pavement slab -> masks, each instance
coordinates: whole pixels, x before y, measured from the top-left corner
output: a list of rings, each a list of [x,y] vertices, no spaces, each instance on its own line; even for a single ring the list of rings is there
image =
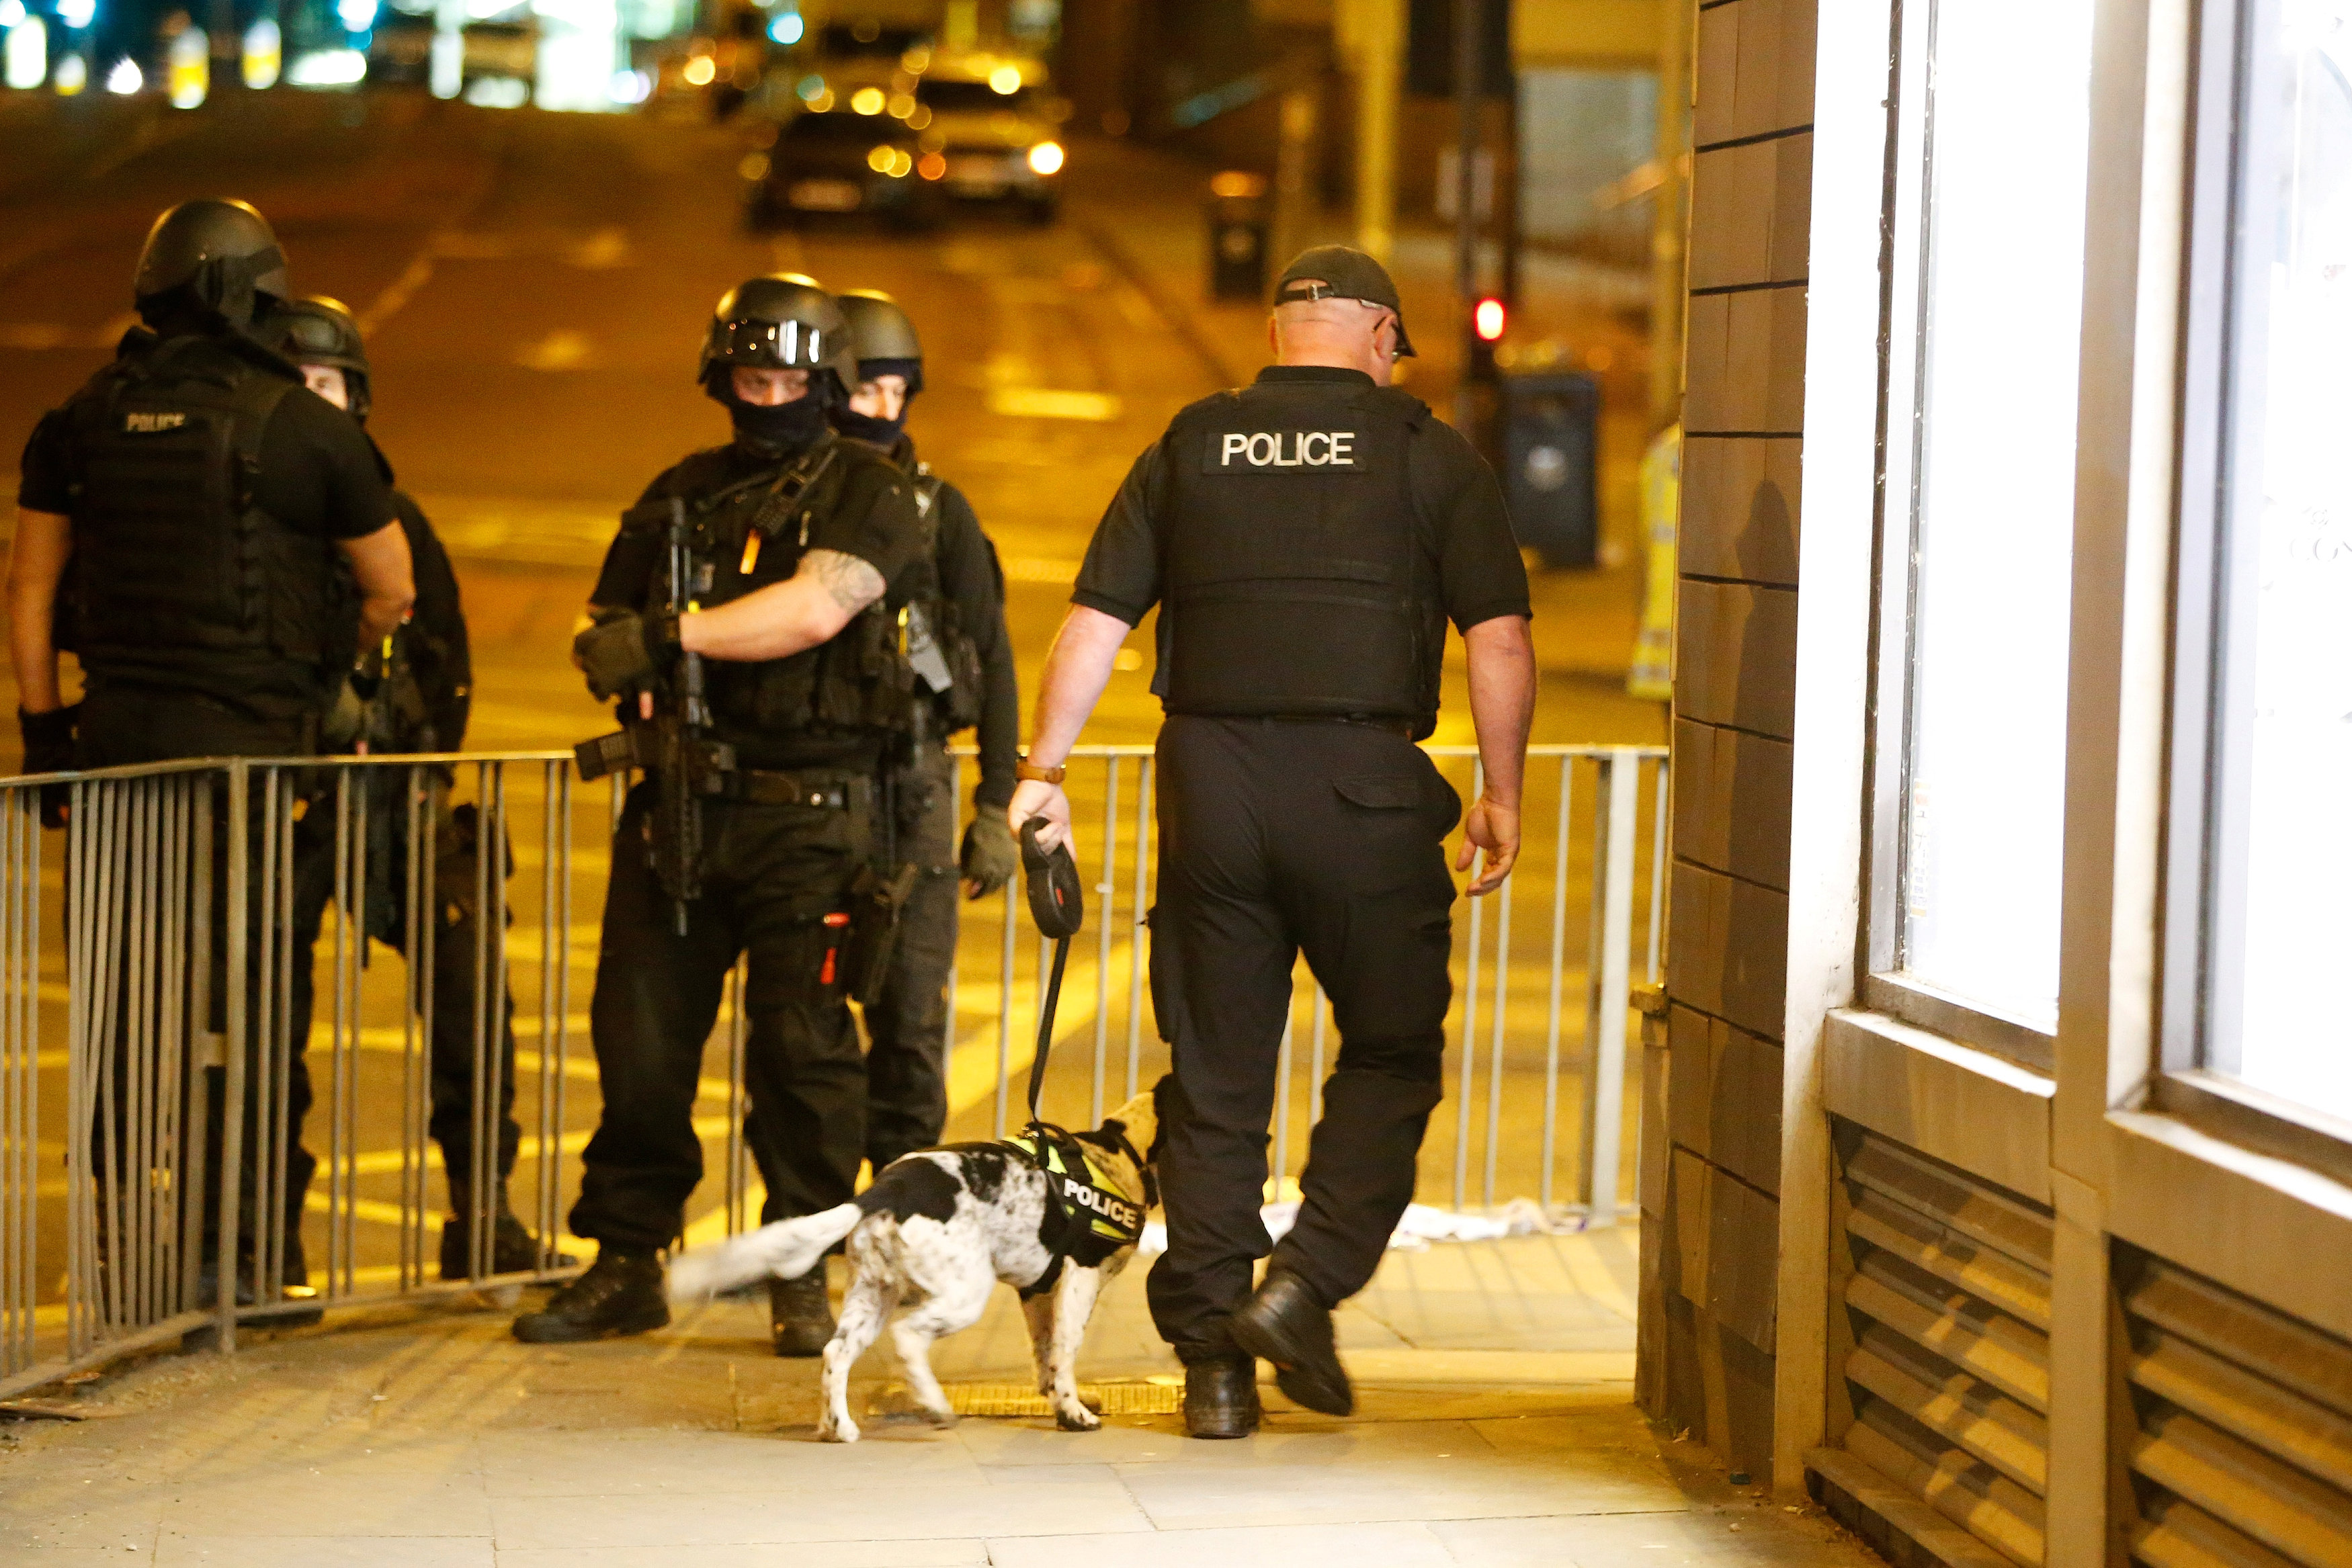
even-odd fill
[[[1578,1568],[1868,1568],[1864,1550],[1814,1512],[1788,1512],[1754,1488],[1732,1488],[1703,1448],[1668,1439],[1630,1405],[1630,1345],[1591,1351],[1426,1349],[1383,1327],[1371,1348],[1347,1352],[1360,1375],[1359,1415],[1344,1421],[1297,1410],[1265,1384],[1266,1424],[1251,1438],[1214,1444],[1188,1440],[1175,1414],[1112,1418],[1097,1433],[1062,1433],[1045,1418],[967,1417],[950,1429],[871,1413],[898,1402],[898,1368],[886,1343],[861,1364],[851,1396],[867,1437],[846,1447],[813,1441],[819,1364],[766,1352],[763,1301],[719,1300],[642,1339],[556,1348],[519,1345],[503,1312],[443,1308],[336,1314],[321,1328],[252,1338],[239,1356],[154,1356],[73,1390],[92,1420],[0,1426],[0,1563],[68,1568],[79,1563],[466,1568],[910,1568],[1039,1564],[1096,1555],[1140,1567],[1345,1562],[1352,1568],[1574,1563]],[[1152,1350],[1139,1268],[1108,1289],[1081,1362],[1089,1381],[1171,1377],[1164,1352]],[[1009,1290],[980,1326],[953,1341],[956,1384],[1024,1381],[1028,1354]],[[1437,1276],[1501,1281],[1509,1244],[1475,1243],[1483,1257],[1392,1254],[1375,1290],[1394,1298]],[[1574,1305],[1572,1275],[1531,1265],[1510,1280],[1509,1299],[1535,1317]],[[1407,1323],[1445,1341],[1444,1323]]]

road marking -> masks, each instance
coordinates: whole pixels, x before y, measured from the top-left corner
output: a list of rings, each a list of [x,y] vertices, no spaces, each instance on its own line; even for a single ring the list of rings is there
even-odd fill
[[[568,259],[573,267],[590,269],[606,269],[626,265],[630,259],[631,248],[625,233],[618,227],[607,227],[598,231],[572,252]]]
[[[56,323],[0,323],[0,350],[44,350],[63,348],[88,347],[111,350],[116,347],[124,334],[138,321],[134,314],[125,313],[108,319],[96,328],[82,333]]]
[[[528,346],[516,356],[516,362],[526,368],[545,371],[558,371],[580,368],[590,357],[590,344],[584,334],[572,329],[558,329],[534,344]]]
[[[1001,563],[1005,578],[1011,581],[1067,585],[1074,582],[1081,563],[1077,560],[1059,558],[1004,558]]]
[[[386,287],[357,319],[363,337],[371,335],[388,319],[401,309],[431,277],[434,268],[433,252],[429,247],[418,255],[394,281]]]
[[[1118,394],[1026,387],[997,387],[986,393],[986,407],[990,413],[1006,417],[1042,418],[1098,423],[1115,422],[1121,416],[1122,403]]]
[[[517,248],[512,239],[498,235],[446,231],[436,235],[428,241],[428,254],[445,259],[480,260],[499,260],[512,257]]]

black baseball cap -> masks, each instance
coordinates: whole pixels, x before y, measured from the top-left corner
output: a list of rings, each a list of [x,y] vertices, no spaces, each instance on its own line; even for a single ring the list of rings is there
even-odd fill
[[[1276,305],[1335,298],[1357,299],[1389,308],[1397,314],[1396,355],[1410,358],[1415,354],[1405,330],[1400,297],[1387,270],[1370,254],[1349,246],[1331,245],[1312,247],[1301,253],[1285,270],[1277,285],[1275,298]]]

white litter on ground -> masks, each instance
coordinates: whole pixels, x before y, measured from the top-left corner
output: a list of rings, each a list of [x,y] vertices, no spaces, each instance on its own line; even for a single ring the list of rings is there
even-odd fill
[[[1520,1197],[1511,1200],[1492,1215],[1454,1211],[1417,1203],[1409,1206],[1388,1242],[1389,1250],[1423,1250],[1435,1242],[1481,1241],[1533,1234],[1567,1234],[1583,1229],[1580,1216],[1548,1217],[1535,1199]],[[1295,1224],[1300,1204],[1294,1199],[1263,1205],[1261,1215],[1271,1240],[1279,1241]],[[1148,1221],[1137,1244],[1139,1253],[1153,1254],[1164,1251],[1168,1244],[1164,1221]]]

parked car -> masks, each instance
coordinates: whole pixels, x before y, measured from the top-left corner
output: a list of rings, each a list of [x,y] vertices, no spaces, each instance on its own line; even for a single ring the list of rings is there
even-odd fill
[[[387,9],[379,14],[369,38],[367,79],[377,85],[428,86],[432,47],[436,28],[433,16]]]
[[[917,135],[898,119],[838,109],[796,114],[776,130],[772,145],[747,156],[741,171],[749,183],[746,214],[754,229],[801,221],[812,214],[872,214],[898,227],[920,227],[937,220],[937,188],[915,172],[923,152]]]
[[[937,157],[920,171],[925,179],[938,181],[951,197],[1015,203],[1035,222],[1050,222],[1058,210],[1060,176],[1066,156],[1059,131],[1068,106],[1048,90],[1043,67],[1033,60],[980,51],[941,52],[932,55],[916,85],[917,113],[910,118],[919,130],[926,153]]]
[[[537,21],[525,14],[521,19],[484,20],[468,23],[462,30],[463,45],[461,79],[463,89],[473,89],[478,82],[513,82],[523,88],[524,97],[514,101],[523,102],[536,76],[540,30]],[[478,99],[483,95],[468,90],[469,99]]]

